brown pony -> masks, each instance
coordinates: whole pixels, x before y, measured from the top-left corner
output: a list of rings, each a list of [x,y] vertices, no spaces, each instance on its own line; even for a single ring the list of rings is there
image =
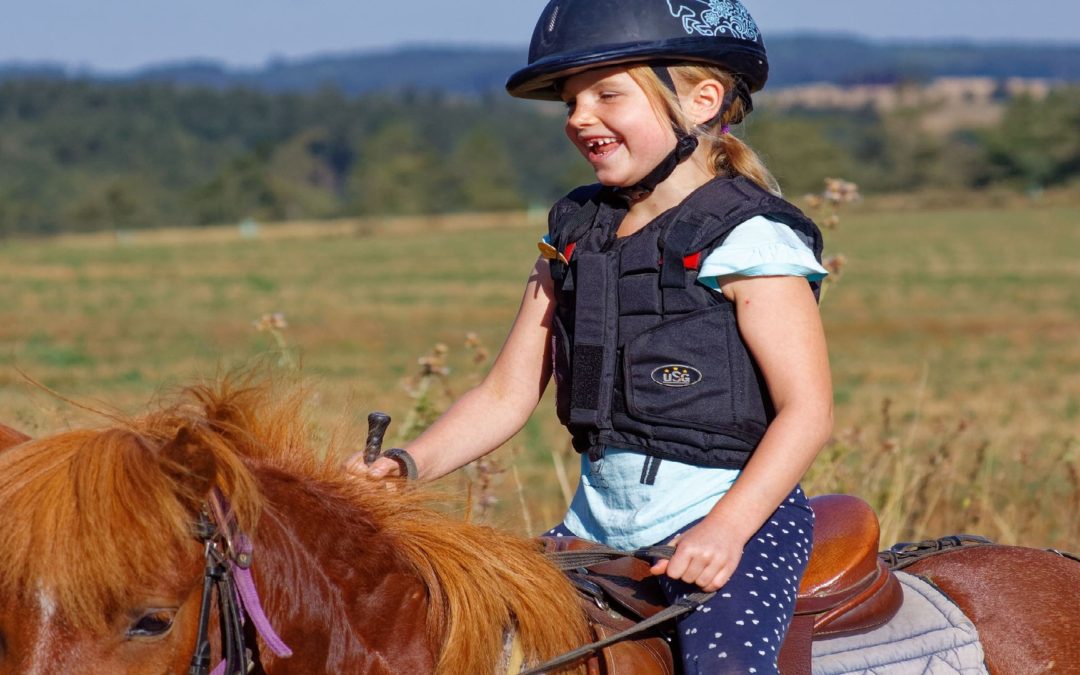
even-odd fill
[[[208,494],[216,487],[229,501],[237,525],[254,538],[254,579],[270,622],[295,654],[289,659],[276,658],[263,640],[256,642],[257,672],[478,675],[505,671],[506,635],[516,630],[525,663],[538,663],[586,642],[588,633],[570,584],[539,555],[533,543],[440,515],[428,507],[422,491],[342,476],[332,450],[321,460],[309,450],[311,438],[301,419],[302,397],[276,398],[266,386],[227,381],[216,387],[194,387],[177,405],[100,430],[76,430],[36,441],[0,425],[0,548],[0,673],[186,673],[195,647],[204,556],[192,528]],[[1080,562],[1050,552],[1006,546],[976,546],[928,556],[904,569],[940,587],[976,625],[991,674],[1076,672],[1080,654]]]
[[[265,673],[475,674],[495,672],[506,653],[506,637],[516,631],[524,661],[536,664],[586,641],[584,617],[575,612],[552,617],[551,607],[576,607],[574,592],[562,574],[547,564],[533,543],[435,513],[419,491],[344,476],[329,452],[323,461],[308,450],[311,440],[300,415],[301,397],[275,398],[268,387],[228,381],[219,387],[192,387],[181,403],[141,418],[121,421],[102,430],[78,430],[35,441],[13,431],[1,433],[0,480],[0,673],[186,673],[194,651],[202,587],[203,549],[193,536],[193,524],[212,487],[228,499],[236,524],[254,540],[254,581],[272,626],[294,652],[290,659],[277,658],[259,641],[258,658]],[[220,652],[215,638],[214,663]]]

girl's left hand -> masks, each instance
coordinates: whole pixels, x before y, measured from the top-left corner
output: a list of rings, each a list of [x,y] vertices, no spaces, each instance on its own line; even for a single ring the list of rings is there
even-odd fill
[[[669,577],[699,586],[704,592],[712,592],[720,589],[733,575],[741,559],[745,542],[741,541],[728,530],[705,519],[670,542],[676,549],[671,559],[658,561],[650,570],[653,575],[665,574]]]

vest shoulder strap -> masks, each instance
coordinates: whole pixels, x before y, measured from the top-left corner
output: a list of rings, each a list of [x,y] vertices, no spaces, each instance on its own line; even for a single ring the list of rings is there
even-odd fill
[[[696,234],[685,243],[685,254],[713,248],[721,243],[734,228],[756,216],[764,216],[785,224],[801,235],[818,257],[821,252],[821,235],[815,224],[794,205],[743,177],[714,181],[692,195],[684,204],[687,216],[697,224]]]
[[[550,241],[560,252],[585,234],[592,225],[598,211],[603,186],[598,183],[577,188],[557,202],[552,208],[549,214],[548,232]]]

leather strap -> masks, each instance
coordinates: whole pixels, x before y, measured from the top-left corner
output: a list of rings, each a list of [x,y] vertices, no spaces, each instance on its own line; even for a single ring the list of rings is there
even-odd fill
[[[407,451],[401,448],[393,448],[385,452],[383,456],[395,461],[399,464],[403,476],[408,480],[418,480],[418,469],[415,461]]]

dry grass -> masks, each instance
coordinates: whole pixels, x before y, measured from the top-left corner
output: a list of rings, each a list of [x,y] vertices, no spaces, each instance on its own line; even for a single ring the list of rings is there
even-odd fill
[[[98,400],[127,411],[141,410],[156,392],[232,366],[268,357],[277,363],[285,349],[320,391],[319,411],[328,429],[363,420],[374,408],[388,411],[401,426],[415,406],[417,359],[438,342],[447,344],[445,385],[458,394],[482,372],[465,334],[474,332],[480,344],[498,346],[514,314],[543,224],[523,214],[437,220],[264,226],[254,238],[241,237],[234,228],[114,237],[5,242],[0,251],[0,404],[3,421],[35,434],[90,422],[83,414],[26,382],[18,369],[76,400]],[[848,491],[865,497],[881,511],[886,542],[970,531],[1013,543],[1080,549],[1080,262],[1080,206],[1056,199],[1051,205],[932,210],[855,204],[829,239],[829,250],[843,252],[849,262],[823,307],[836,384],[836,435],[806,481],[810,492]],[[547,400],[519,436],[484,469],[447,478],[449,486],[467,489],[472,475],[474,514],[520,530],[541,529],[561,518],[566,496],[555,468],[561,461],[568,484],[576,478],[576,457],[569,455]],[[252,323],[277,311],[288,320],[278,339]]]

